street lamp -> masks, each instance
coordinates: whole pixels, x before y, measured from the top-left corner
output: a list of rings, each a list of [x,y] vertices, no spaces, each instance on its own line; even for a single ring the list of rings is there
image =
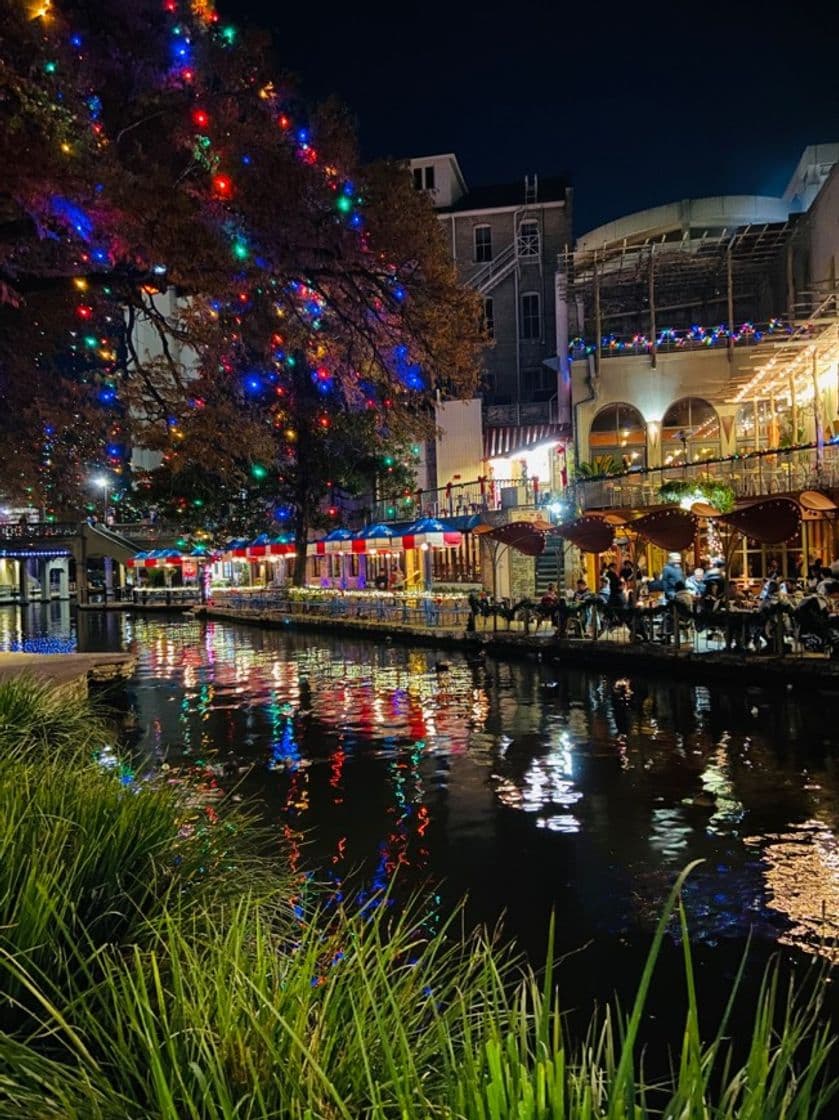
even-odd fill
[[[108,476],[104,475],[100,475],[92,479],[93,485],[102,490],[104,498],[104,511],[103,520],[107,523],[108,504],[110,487],[110,480]]]

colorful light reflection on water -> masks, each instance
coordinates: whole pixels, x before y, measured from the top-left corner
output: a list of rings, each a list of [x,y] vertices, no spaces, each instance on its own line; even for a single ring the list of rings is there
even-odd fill
[[[131,647],[138,655],[138,670],[127,695],[138,716],[137,747],[174,766],[212,766],[222,787],[258,797],[299,874],[328,884],[336,901],[350,891],[361,906],[375,905],[388,887],[392,903],[418,885],[430,883],[438,910],[468,890],[471,915],[490,921],[506,910],[508,928],[532,943],[543,939],[549,911],[558,913],[560,947],[575,948],[591,938],[613,970],[615,953],[647,936],[675,874],[691,860],[705,860],[688,882],[686,902],[693,935],[701,944],[741,946],[748,934],[830,956],[839,906],[839,774],[833,764],[839,735],[830,716],[832,698],[739,688],[717,689],[639,678],[617,679],[530,663],[507,664],[391,645],[184,620],[87,616],[78,624],[81,648]],[[3,644],[27,639],[22,630],[42,625],[44,640],[75,641],[72,631],[57,633],[54,618],[0,625]]]

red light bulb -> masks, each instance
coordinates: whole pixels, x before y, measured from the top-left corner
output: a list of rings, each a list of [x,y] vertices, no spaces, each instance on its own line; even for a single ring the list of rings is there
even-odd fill
[[[224,175],[216,175],[213,179],[213,190],[217,197],[222,198],[230,198],[232,191],[232,184],[230,178]]]

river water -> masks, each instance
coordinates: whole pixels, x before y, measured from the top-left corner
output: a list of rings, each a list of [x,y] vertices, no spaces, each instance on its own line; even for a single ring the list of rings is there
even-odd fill
[[[795,690],[693,685],[640,675],[626,678],[532,662],[500,662],[438,650],[170,617],[85,614],[78,618],[56,604],[28,609],[0,608],[0,648],[134,650],[138,659],[136,675],[111,700],[129,712],[131,747],[164,765],[215,768],[220,787],[256,800],[277,841],[277,857],[356,905],[377,905],[389,886],[388,906],[422,887],[429,924],[444,918],[455,900],[467,893],[466,921],[494,923],[504,914],[504,927],[537,962],[545,948],[549,918],[555,914],[559,952],[571,955],[559,972],[567,1000],[575,1004],[631,993],[653,925],[675,875],[692,860],[704,861],[689,880],[684,899],[706,990],[723,996],[749,936],[754,977],[770,952],[779,948],[786,967],[802,971],[809,962],[829,957],[839,908],[839,792],[837,696]],[[654,1009],[666,1019],[680,954],[674,939],[665,951]]]

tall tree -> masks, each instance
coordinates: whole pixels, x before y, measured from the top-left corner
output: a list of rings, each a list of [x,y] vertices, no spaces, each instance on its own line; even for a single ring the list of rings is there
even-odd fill
[[[6,407],[0,426],[0,447],[15,464],[4,479],[6,489],[33,494],[41,502],[69,501],[93,459],[90,448],[98,443],[115,473],[123,472],[130,440],[162,451],[168,471],[186,481],[197,467],[219,473],[234,487],[258,464],[278,496],[289,495],[301,555],[328,477],[350,468],[354,452],[345,417],[365,415],[374,443],[395,446],[432,430],[432,394],[470,395],[475,390],[482,337],[476,296],[458,285],[432,208],[394,164],[361,166],[348,115],[332,104],[307,115],[292,89],[270,72],[264,43],[224,24],[205,0],[63,3],[59,11],[46,3],[24,20],[19,5],[3,0],[4,28],[0,41],[0,105],[10,124],[3,141],[15,166],[0,199],[0,394]]]

